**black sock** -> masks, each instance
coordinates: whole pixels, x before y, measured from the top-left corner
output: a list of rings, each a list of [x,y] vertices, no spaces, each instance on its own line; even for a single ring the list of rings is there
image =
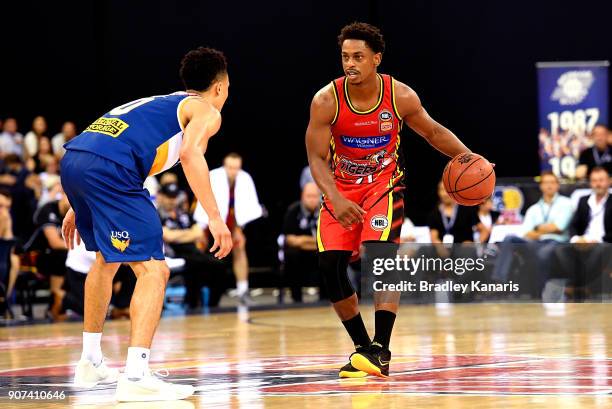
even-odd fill
[[[380,344],[383,349],[388,349],[396,315],[396,314],[390,311],[384,310],[379,310],[375,312],[375,330],[374,343]]]
[[[357,315],[350,319],[342,322],[354,343],[356,348],[368,346],[370,345],[370,339],[361,316],[359,312]]]

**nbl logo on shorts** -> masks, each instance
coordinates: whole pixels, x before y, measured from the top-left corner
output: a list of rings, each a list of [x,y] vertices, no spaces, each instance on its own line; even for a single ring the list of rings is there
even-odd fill
[[[111,244],[117,249],[121,252],[124,252],[130,244],[129,232],[125,231],[111,231]]]
[[[388,226],[389,222],[387,217],[383,215],[377,215],[373,216],[370,222],[372,229],[379,231],[385,230]]]

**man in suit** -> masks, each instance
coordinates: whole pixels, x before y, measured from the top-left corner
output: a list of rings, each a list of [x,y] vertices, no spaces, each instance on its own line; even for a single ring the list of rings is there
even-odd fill
[[[593,243],[612,242],[612,200],[609,200],[610,176],[605,168],[601,167],[596,167],[591,171],[590,182],[592,192],[589,196],[585,196],[580,199],[577,208],[570,226],[571,243]]]
[[[555,273],[558,277],[567,280],[565,294],[579,298],[603,291],[603,286],[611,279],[607,276],[612,270],[611,247],[609,243],[612,243],[612,201],[609,194],[610,182],[610,175],[604,167],[594,167],[589,176],[592,193],[580,199],[570,225],[570,241],[574,245],[561,247],[557,253]]]

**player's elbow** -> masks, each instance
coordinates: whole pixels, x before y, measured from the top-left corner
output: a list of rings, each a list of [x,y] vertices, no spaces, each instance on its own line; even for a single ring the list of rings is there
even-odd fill
[[[181,149],[179,153],[179,157],[180,161],[183,165],[187,165],[193,162],[195,156],[196,157],[197,156],[192,149]]]

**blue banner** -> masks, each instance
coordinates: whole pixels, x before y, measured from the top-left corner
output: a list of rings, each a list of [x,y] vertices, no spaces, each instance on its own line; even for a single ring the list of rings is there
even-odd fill
[[[567,62],[537,63],[539,98],[539,147],[541,170],[552,170],[558,177],[574,179],[580,151],[593,146],[589,136],[594,126],[599,123],[608,124],[608,61],[598,61],[596,62]]]

